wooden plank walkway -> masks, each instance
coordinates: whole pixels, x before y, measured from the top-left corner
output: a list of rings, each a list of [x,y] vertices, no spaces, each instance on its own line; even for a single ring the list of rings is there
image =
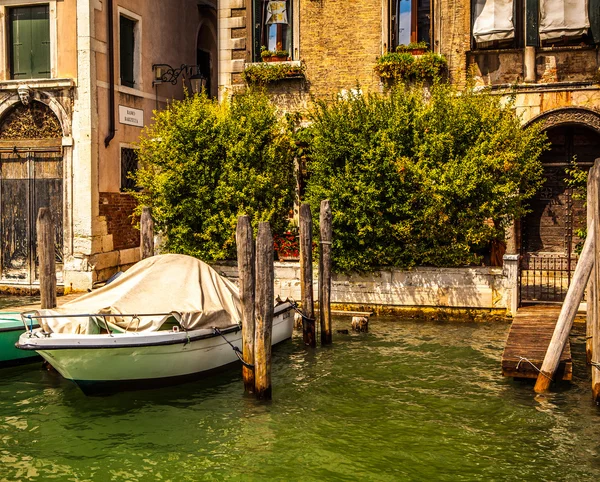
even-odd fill
[[[510,329],[502,358],[502,374],[507,377],[526,378],[537,378],[538,371],[541,367],[555,327],[561,309],[561,305],[536,305],[519,308]],[[572,363],[570,345],[568,341],[560,358],[560,363],[555,379],[560,380],[572,380]]]

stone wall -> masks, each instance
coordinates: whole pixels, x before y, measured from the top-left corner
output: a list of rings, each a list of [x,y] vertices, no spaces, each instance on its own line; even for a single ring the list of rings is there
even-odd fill
[[[443,268],[422,267],[409,270],[387,269],[363,275],[334,275],[332,282],[331,301],[336,304],[378,307],[422,307],[502,310],[509,314],[516,314],[517,302],[517,255],[506,255],[503,268],[489,267]],[[300,300],[300,263],[275,262],[275,296]],[[222,275],[237,280],[237,266],[215,265],[213,267]],[[317,299],[317,273],[315,269],[314,276],[315,299]]]

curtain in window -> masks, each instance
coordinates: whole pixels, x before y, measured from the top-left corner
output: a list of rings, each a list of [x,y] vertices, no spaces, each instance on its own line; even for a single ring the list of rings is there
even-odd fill
[[[540,37],[542,40],[551,39],[555,39],[567,36],[580,36],[586,34],[590,26],[588,14],[588,0],[540,0],[540,22],[539,27]]]
[[[474,14],[473,35],[478,43],[496,40],[501,40],[514,38],[513,7],[513,0],[475,0],[474,5]]]

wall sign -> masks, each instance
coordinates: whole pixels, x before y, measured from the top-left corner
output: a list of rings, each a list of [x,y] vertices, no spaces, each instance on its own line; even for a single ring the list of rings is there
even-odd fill
[[[119,105],[119,121],[121,124],[132,125],[140,128],[144,126],[144,111],[141,109],[137,109],[121,105]]]

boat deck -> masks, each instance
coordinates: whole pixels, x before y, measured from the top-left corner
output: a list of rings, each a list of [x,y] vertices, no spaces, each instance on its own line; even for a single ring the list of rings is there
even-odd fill
[[[533,305],[519,308],[510,329],[502,358],[502,374],[507,377],[524,378],[537,378],[541,366],[552,337],[561,307],[560,305]],[[568,340],[560,359],[560,363],[556,375],[556,380],[572,380],[572,363],[570,345]]]

